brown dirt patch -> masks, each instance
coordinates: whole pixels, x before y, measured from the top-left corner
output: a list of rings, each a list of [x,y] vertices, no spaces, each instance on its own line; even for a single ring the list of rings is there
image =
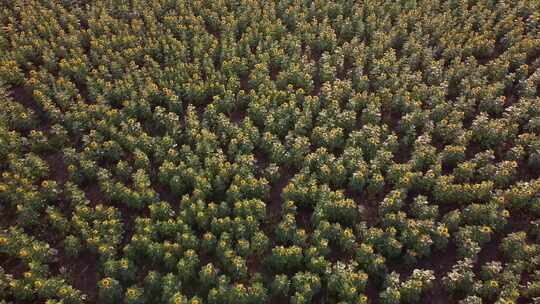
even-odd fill
[[[56,181],[58,184],[63,185],[68,178],[69,172],[68,174],[67,166],[63,158],[63,155],[61,151],[56,152],[47,154],[42,157],[47,163],[49,167],[49,178]]]
[[[288,167],[281,167],[280,172],[281,176],[277,182],[271,186],[269,202],[267,209],[269,212],[270,218],[281,215],[281,209],[283,201],[281,194],[284,188],[286,187],[290,180],[296,173],[295,169]]]
[[[100,278],[98,272],[98,260],[96,256],[88,251],[85,251],[77,257],[72,258],[62,257],[59,262],[66,267],[70,282],[73,287],[84,293],[87,297],[87,303],[97,303],[98,290],[97,285]]]

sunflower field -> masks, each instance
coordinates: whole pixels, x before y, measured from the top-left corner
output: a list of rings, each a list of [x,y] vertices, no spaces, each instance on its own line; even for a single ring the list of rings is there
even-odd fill
[[[58,304],[226,304],[293,303],[386,304],[413,303],[503,304],[540,303],[540,0],[0,0],[0,304],[33,303]]]

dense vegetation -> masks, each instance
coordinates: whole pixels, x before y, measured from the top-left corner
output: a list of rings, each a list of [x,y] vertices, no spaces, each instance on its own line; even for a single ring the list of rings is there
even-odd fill
[[[448,303],[479,304],[540,303],[540,0],[363,0],[198,1],[168,0],[94,1],[2,0],[0,9],[0,303],[161,303],[165,304],[272,303]]]

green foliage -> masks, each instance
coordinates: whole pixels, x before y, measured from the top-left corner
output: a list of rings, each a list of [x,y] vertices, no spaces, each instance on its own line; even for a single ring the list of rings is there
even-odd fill
[[[453,303],[538,303],[540,296],[540,58],[540,2],[536,0],[496,1],[371,0],[275,1],[73,1],[13,0],[0,7],[0,298],[0,303],[194,303],[417,303],[438,297]]]

